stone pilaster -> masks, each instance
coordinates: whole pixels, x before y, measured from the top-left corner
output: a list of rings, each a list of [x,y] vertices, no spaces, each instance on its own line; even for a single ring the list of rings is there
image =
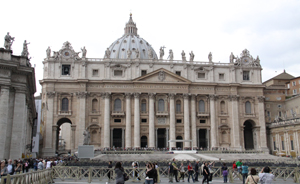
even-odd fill
[[[56,145],[58,140],[57,139],[59,138],[57,132],[58,134],[58,126],[56,125],[52,125],[52,138],[53,136],[52,143],[52,149],[53,147],[55,151],[57,147],[57,145]]]
[[[126,141],[125,146],[126,148],[130,148],[132,147],[131,138],[132,137],[131,134],[131,114],[132,116],[131,111],[131,99],[132,95],[131,93],[127,93],[125,94],[126,98],[126,126],[125,139]]]
[[[211,132],[210,130],[211,134],[210,134],[211,136],[211,147],[213,148],[217,147],[217,127],[215,119],[215,101],[216,95],[211,95],[209,96],[210,100],[210,111],[211,127]]]
[[[229,98],[231,102],[231,117],[232,127],[233,131],[231,131],[232,141],[233,141],[232,144],[231,149],[237,150],[241,150],[241,146],[240,142],[241,138],[239,128],[240,127],[239,122],[239,111],[238,104],[239,96],[237,95],[230,95]]]
[[[155,128],[154,119],[155,118],[154,111],[154,98],[155,94],[153,93],[149,93],[149,146],[147,147],[151,148],[155,148],[155,130],[154,132]]]
[[[104,142],[103,147],[105,148],[109,148],[110,146],[110,94],[108,93],[104,93],[102,97],[103,97],[105,106],[103,107],[105,107],[104,112],[104,127],[103,131],[104,137]]]
[[[191,127],[193,144],[192,147],[196,148],[198,144],[197,143],[197,139],[198,135],[197,137],[196,126],[196,99],[195,101],[196,95],[192,95],[191,98]]]
[[[9,102],[10,92],[9,87],[3,86],[1,86],[0,99],[0,141],[0,145],[2,145],[2,149],[0,149],[0,159],[2,160],[6,158],[7,160],[9,156],[10,141],[9,143],[8,136],[9,138],[12,134],[7,131],[11,125],[12,124],[8,124],[9,116]]]
[[[14,111],[14,115],[12,131],[13,132],[11,142],[10,151],[10,155],[11,159],[14,159],[21,158],[23,152],[25,155],[25,148],[26,132],[23,130],[26,130],[25,126],[26,126],[27,121],[27,117],[26,96],[26,90],[24,89],[16,89],[15,96]],[[50,131],[52,135],[52,128],[50,128]]]
[[[175,120],[175,105],[174,98],[175,94],[174,93],[170,93],[172,94],[169,94],[170,104],[170,140],[176,140],[176,136],[175,135],[176,131]],[[171,148],[175,148],[176,146],[176,142],[170,142],[170,146]]]
[[[264,107],[264,96],[260,96],[256,98],[258,98],[258,116],[260,117],[258,117],[260,128],[260,140],[261,150],[268,152],[269,150],[267,146],[266,129]]]
[[[190,140],[190,130],[189,113],[189,94],[183,94],[184,100],[184,140]],[[184,142],[184,147],[190,147],[190,142]]]
[[[140,107],[139,109],[140,105],[139,100],[140,94],[138,93],[134,93],[134,146],[135,148],[139,148],[140,146],[140,138],[141,140],[140,135]]]
[[[75,139],[76,125],[71,125],[71,150],[72,152],[75,148]]]
[[[78,117],[78,122],[76,130],[77,132],[77,141],[78,145],[76,146],[80,146],[83,145],[84,136],[83,134],[85,130],[85,126],[86,112],[86,98],[88,94],[87,92],[77,92],[76,94],[78,98],[79,103],[76,103],[79,105],[78,110],[79,110],[78,113],[79,119]]]

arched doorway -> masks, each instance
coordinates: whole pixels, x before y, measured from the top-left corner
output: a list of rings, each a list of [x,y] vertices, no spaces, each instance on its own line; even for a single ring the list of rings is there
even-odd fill
[[[114,128],[113,131],[113,146],[116,148],[121,148],[122,146],[122,128]]]
[[[55,139],[56,139],[56,146],[55,148],[57,153],[58,150],[63,151],[68,149],[72,149],[71,146],[71,140],[72,142],[74,138],[71,138],[72,135],[71,128],[72,123],[70,119],[66,118],[62,118],[57,121],[57,125],[56,138],[52,138]]]
[[[183,142],[176,142],[176,148],[180,148],[183,149]],[[183,140],[182,136],[178,136],[177,135],[176,140]]]
[[[147,147],[147,137],[146,136],[142,136],[141,139],[141,148],[143,148]]]
[[[248,150],[253,150],[254,148],[253,130],[253,128],[254,122],[252,120],[248,120],[244,122],[244,141],[245,149]]]

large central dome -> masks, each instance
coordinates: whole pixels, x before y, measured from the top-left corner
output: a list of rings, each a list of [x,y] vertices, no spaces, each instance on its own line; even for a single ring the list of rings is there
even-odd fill
[[[124,29],[124,35],[120,38],[113,42],[109,48],[111,55],[110,53],[110,58],[113,59],[128,59],[128,52],[132,51],[132,54],[130,54],[130,59],[152,59],[156,60],[158,59],[156,53],[149,43],[138,35],[137,33],[137,29],[136,25],[133,21],[132,18],[132,14],[130,14],[130,18]],[[136,52],[138,48],[138,57],[136,57]]]

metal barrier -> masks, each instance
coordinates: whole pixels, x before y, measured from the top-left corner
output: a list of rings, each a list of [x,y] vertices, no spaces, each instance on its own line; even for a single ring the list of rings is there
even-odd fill
[[[12,175],[3,176],[2,175],[0,184],[43,184],[52,183],[52,169],[46,169],[48,170],[43,170],[31,172],[18,174]]]

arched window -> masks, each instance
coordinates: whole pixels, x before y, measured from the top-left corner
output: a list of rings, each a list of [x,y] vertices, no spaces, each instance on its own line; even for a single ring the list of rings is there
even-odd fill
[[[221,101],[220,106],[221,110],[220,108],[221,112],[221,113],[225,113],[225,102],[223,101]]]
[[[68,111],[69,100],[67,98],[63,98],[62,101],[61,111]]]
[[[146,112],[146,100],[144,98],[141,102],[141,112]]]
[[[94,112],[98,111],[98,100],[97,99],[93,99],[92,102],[92,111]]]
[[[91,142],[95,143],[96,141],[97,143],[97,131],[95,130],[93,130],[91,134]]]
[[[164,112],[165,108],[164,100],[163,99],[159,99],[158,104],[158,111],[160,112]]]
[[[121,111],[121,101],[118,97],[116,100],[115,98],[114,105],[114,111]]]
[[[205,102],[202,100],[200,100],[199,103],[199,112],[205,112]]]
[[[251,103],[248,101],[246,101],[245,106],[245,110],[246,114],[251,114]]]
[[[182,101],[178,100],[176,102],[176,113],[181,113],[181,102]]]

